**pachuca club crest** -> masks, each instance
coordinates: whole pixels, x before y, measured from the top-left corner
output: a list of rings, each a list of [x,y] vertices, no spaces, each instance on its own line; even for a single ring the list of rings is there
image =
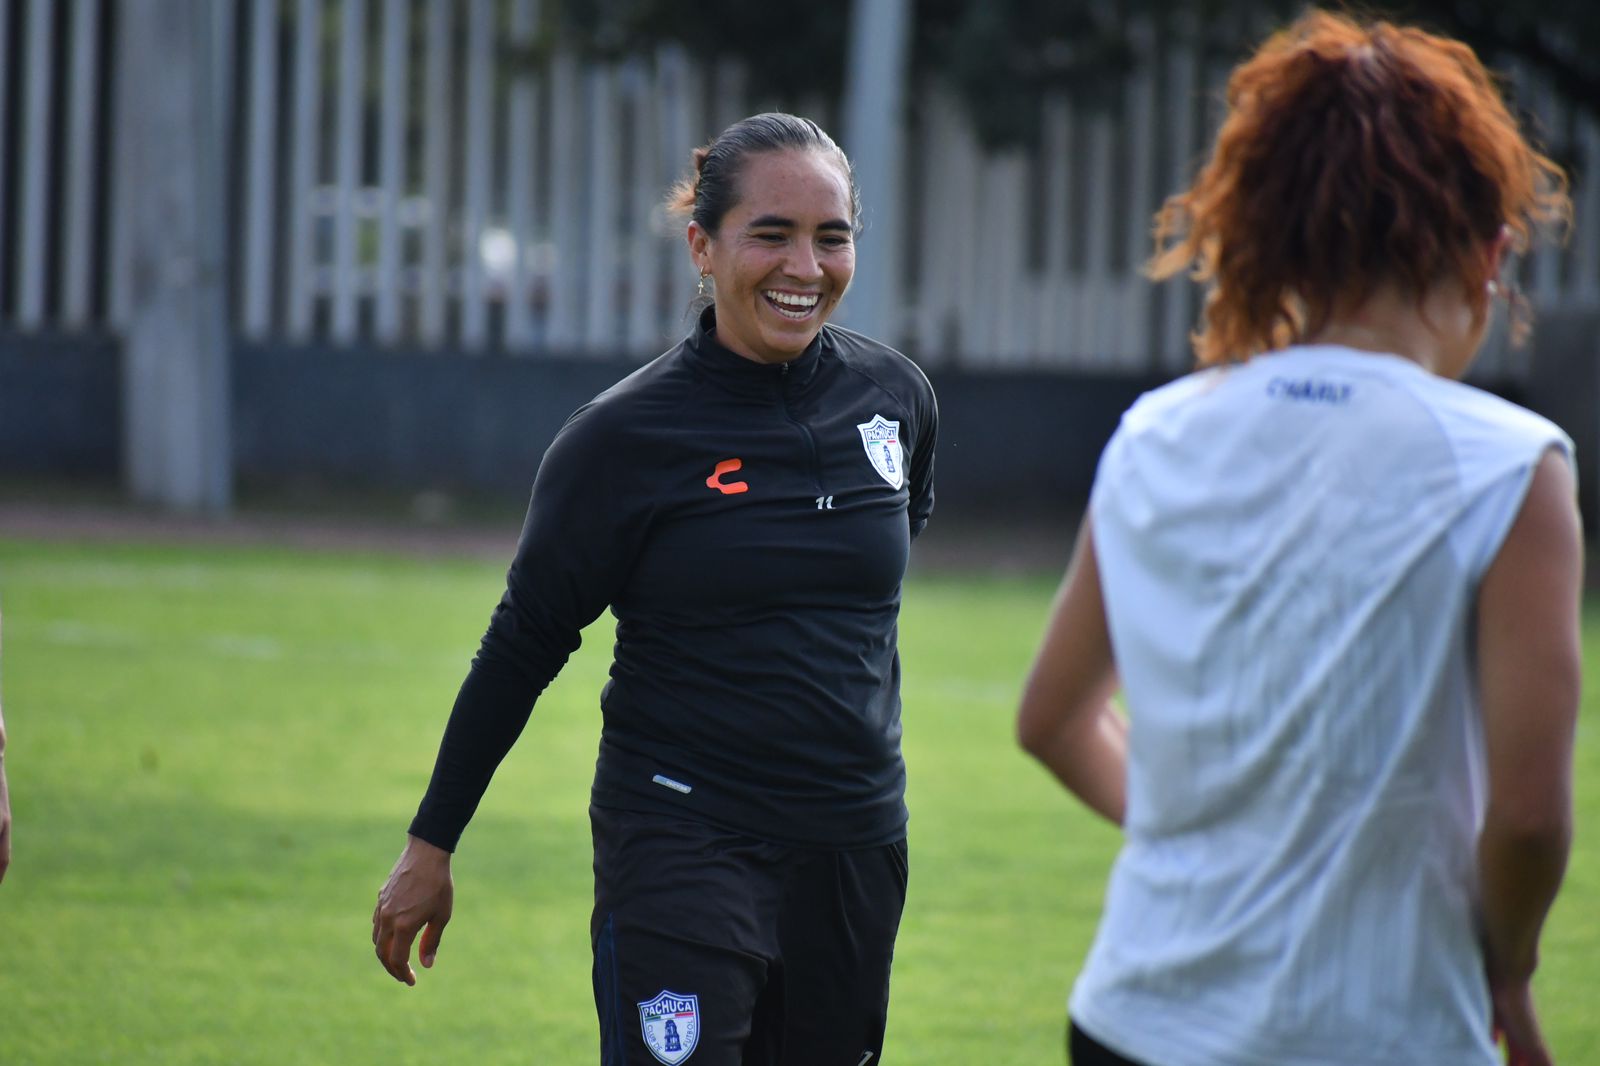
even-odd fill
[[[903,450],[899,437],[899,422],[887,420],[881,415],[875,414],[871,421],[857,425],[868,458],[876,472],[893,488],[898,489],[905,483]]]
[[[684,995],[664,990],[652,1000],[638,1003],[644,1043],[656,1059],[668,1066],[674,1066],[688,1059],[698,1044],[699,1030],[698,996]]]

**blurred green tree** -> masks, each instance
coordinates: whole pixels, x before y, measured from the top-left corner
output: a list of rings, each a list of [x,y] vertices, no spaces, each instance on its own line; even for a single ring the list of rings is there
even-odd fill
[[[1117,76],[1142,58],[1140,35],[1158,27],[1191,40],[1213,57],[1228,62],[1239,59],[1268,31],[1307,8],[1302,0],[914,0],[912,62],[916,76],[934,73],[956,90],[971,111],[981,138],[991,147],[1028,142],[1037,134],[1042,97],[1059,88],[1090,99],[1115,88]],[[813,0],[804,6],[770,5],[741,0],[698,0],[690,5],[663,0],[567,0],[545,5],[544,48],[559,40],[600,56],[621,56],[666,41],[677,41],[698,57],[735,56],[745,59],[756,95],[793,99],[817,93],[836,98],[843,83],[852,0]],[[1563,97],[1600,114],[1600,3],[1595,0],[1519,0],[1514,4],[1476,0],[1380,0],[1362,7],[1364,13],[1416,24],[1463,39],[1493,67],[1515,59],[1543,71]]]

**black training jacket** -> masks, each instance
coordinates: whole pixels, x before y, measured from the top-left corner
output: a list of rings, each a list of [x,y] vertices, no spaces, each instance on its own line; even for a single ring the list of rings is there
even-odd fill
[[[910,541],[923,529],[932,508],[937,409],[930,385],[917,366],[894,350],[844,329],[826,325],[802,355],[784,365],[760,365],[718,345],[709,309],[691,336],[573,413],[542,459],[507,586],[451,713],[430,784],[410,832],[452,851],[496,768],[525,725],[534,701],[579,644],[579,633],[609,605],[617,619],[613,665],[601,698],[603,725],[592,798],[599,806],[677,812],[781,843],[847,848],[889,843],[905,833],[896,619]]]

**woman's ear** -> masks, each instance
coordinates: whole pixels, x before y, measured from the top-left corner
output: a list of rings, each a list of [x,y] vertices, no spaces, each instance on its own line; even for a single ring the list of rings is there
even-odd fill
[[[690,220],[686,230],[686,239],[693,261],[698,272],[703,275],[709,272],[709,247],[711,240],[709,233],[696,221]]]
[[[1489,248],[1488,276],[1492,279],[1499,279],[1507,255],[1513,242],[1513,234],[1509,226],[1502,225],[1491,242]]]

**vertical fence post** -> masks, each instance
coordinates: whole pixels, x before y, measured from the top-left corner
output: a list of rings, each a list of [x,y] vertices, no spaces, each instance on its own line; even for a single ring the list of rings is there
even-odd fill
[[[733,58],[722,58],[714,62],[712,71],[713,91],[711,107],[712,128],[705,131],[706,138],[714,137],[729,126],[746,116],[747,72],[743,64]]]
[[[275,162],[278,70],[278,0],[255,0],[251,25],[248,140],[245,185],[245,218],[243,273],[242,325],[245,336],[262,340],[272,328],[275,196],[277,187]]]
[[[618,158],[622,131],[616,117],[616,67],[598,64],[588,72],[586,90],[589,119],[585,135],[589,148],[588,172],[587,225],[583,231],[585,273],[582,347],[597,355],[614,355],[617,339],[616,268],[618,185],[620,170]]]
[[[357,192],[362,180],[364,113],[366,0],[341,0],[339,67],[335,147],[337,196],[334,202],[334,249],[332,339],[339,344],[351,344],[357,337],[361,271],[358,228]]]
[[[1564,109],[1547,76],[1537,72],[1530,64],[1519,64],[1517,79],[1522,98],[1527,101],[1527,109],[1534,118],[1534,131],[1540,141],[1549,144],[1559,137],[1564,125]],[[1534,250],[1531,256],[1530,294],[1540,306],[1551,306],[1560,299],[1563,249],[1554,243],[1545,243]]]
[[[557,53],[551,62],[551,173],[550,226],[556,250],[549,282],[549,310],[547,345],[552,351],[569,354],[579,345],[582,325],[580,314],[583,227],[582,222],[582,156],[574,149],[585,142],[580,130],[581,91],[577,64],[570,54]]]
[[[657,92],[662,104],[660,155],[664,184],[688,173],[690,152],[705,140],[704,120],[700,105],[699,74],[689,62],[681,46],[669,45],[657,49]],[[678,333],[682,327],[680,293],[685,297],[694,291],[697,275],[693,264],[682,243],[683,224],[673,219],[673,240],[668,242],[666,315],[661,324],[666,333]]]
[[[993,365],[1015,363],[1023,346],[1022,321],[1026,316],[1020,297],[1028,239],[1026,213],[1029,160],[1021,150],[1008,150],[985,157],[977,207],[984,217],[984,227],[999,239],[985,239],[978,243],[980,289],[974,293],[982,308],[985,327],[980,335],[981,355]]]
[[[626,346],[630,353],[641,356],[652,352],[662,340],[658,326],[662,247],[655,226],[656,210],[667,188],[656,180],[660,169],[656,133],[661,123],[650,72],[643,62],[634,59],[625,70],[625,88],[631,107],[631,122],[626,136],[631,144],[631,174],[629,202],[630,241]]]
[[[94,204],[92,197],[99,171],[95,142],[95,115],[99,89],[98,74],[99,10],[94,0],[74,0],[71,27],[71,77],[68,91],[70,100],[64,249],[60,264],[62,297],[61,322],[65,328],[76,329],[87,326],[90,313],[92,251],[91,238]]]
[[[1123,367],[1136,370],[1148,367],[1152,360],[1152,292],[1140,269],[1149,254],[1155,159],[1155,139],[1160,118],[1155,87],[1156,48],[1153,27],[1141,20],[1130,27],[1130,39],[1134,47],[1135,65],[1124,90],[1122,131],[1132,140],[1127,162],[1126,261],[1120,279],[1116,334],[1120,340],[1114,353]]]
[[[450,154],[453,137],[451,122],[455,89],[453,78],[453,0],[433,0],[427,5],[425,75],[426,93],[423,184],[428,209],[422,237],[422,264],[419,307],[419,339],[427,346],[444,344],[450,283],[446,238],[452,205],[450,185]]]
[[[492,47],[494,6],[491,0],[471,0],[468,6],[468,28],[466,62],[467,96],[466,109],[465,183],[461,224],[460,342],[465,352],[478,353],[486,346],[488,338],[487,296],[481,243],[490,214],[494,59]]]
[[[535,339],[532,300],[535,281],[535,192],[538,159],[536,153],[537,82],[534,70],[523,68],[512,72],[507,119],[507,205],[508,221],[516,252],[511,281],[506,297],[505,347],[510,351],[526,352],[533,347]],[[537,12],[534,0],[514,0],[511,15],[511,41],[523,63],[532,45],[537,24]]]
[[[1166,74],[1166,113],[1170,122],[1167,141],[1170,154],[1167,171],[1168,193],[1176,193],[1187,185],[1192,177],[1195,130],[1196,77],[1199,66],[1194,42],[1195,30],[1191,20],[1179,20],[1169,38],[1169,50]],[[1193,325],[1192,281],[1183,273],[1161,284],[1161,330],[1158,345],[1158,364],[1168,370],[1176,370],[1188,365],[1192,357],[1188,338]]]
[[[1056,95],[1045,102],[1040,152],[1044,159],[1043,273],[1038,311],[1038,337],[1036,351],[1041,362],[1060,362],[1065,354],[1067,328],[1076,312],[1068,296],[1072,292],[1068,275],[1070,243],[1074,235],[1069,221],[1076,170],[1071,159],[1072,111],[1067,97]]]
[[[914,149],[908,156],[906,192],[910,196],[915,182],[916,216],[908,221],[914,229],[916,253],[908,263],[909,291],[915,294],[915,301],[909,306],[911,335],[907,342],[909,352],[925,365],[938,342],[940,306],[934,287],[936,258],[939,254],[939,216],[937,212],[944,180],[943,167],[929,165],[937,150],[940,123],[936,88],[924,79],[913,94],[917,135]]]
[[[26,12],[26,70],[21,148],[21,182],[19,204],[21,238],[17,245],[17,324],[24,329],[36,329],[44,323],[47,274],[49,185],[54,37],[52,0],[33,0]]]
[[[313,322],[316,263],[316,219],[313,212],[313,194],[318,180],[320,155],[322,0],[299,0],[296,16],[294,110],[291,149],[291,196],[288,333],[292,339],[303,342],[310,339]]]
[[[1012,366],[1018,361],[1020,350],[1027,344],[1026,327],[1029,316],[1022,291],[1026,281],[1026,258],[1032,223],[1026,217],[1033,160],[1021,149],[1009,149],[987,156],[985,192],[981,201],[999,233],[1006,235],[1002,240],[984,243],[994,245],[990,272],[990,344],[985,353],[993,366]]]
[[[925,179],[920,217],[920,253],[915,268],[914,286],[918,301],[915,320],[917,357],[925,363],[957,354],[949,349],[954,339],[948,335],[951,324],[965,329],[960,270],[971,255],[962,255],[962,247],[970,249],[968,224],[971,214],[965,179],[973,164],[972,156],[961,149],[971,146],[962,137],[964,128],[956,101],[948,90],[932,82],[925,84],[921,93],[923,165],[916,169]]]
[[[953,98],[950,102],[951,131],[950,144],[957,162],[950,168],[949,209],[949,312],[956,324],[953,356],[965,359],[980,351],[988,338],[979,330],[982,323],[978,294],[982,281],[976,254],[964,254],[964,250],[977,249],[982,243],[983,154],[970,120]]]
[[[0,250],[9,247],[13,241],[8,215],[2,208],[6,201],[6,181],[9,171],[8,161],[0,160]],[[9,33],[11,18],[11,0],[0,0],[0,57],[10,57],[12,53]],[[9,76],[0,71],[0,116],[10,115]],[[4,286],[7,269],[7,256],[0,252],[0,289]],[[4,321],[4,315],[0,313],[0,321]]]
[[[1087,198],[1085,261],[1085,290],[1087,297],[1080,306],[1079,336],[1084,339],[1081,347],[1088,363],[1099,366],[1108,362],[1117,341],[1117,302],[1108,298],[1114,287],[1111,255],[1112,217],[1107,205],[1114,201],[1114,161],[1115,127],[1113,117],[1098,112],[1089,118],[1089,156],[1086,162]]]
[[[866,231],[858,251],[855,277],[843,317],[850,325],[889,344],[904,343],[900,335],[905,323],[901,285],[904,201],[901,194],[905,83],[910,51],[910,0],[853,0],[846,80],[844,146],[853,163],[861,193]]]
[[[409,114],[408,69],[410,29],[409,0],[383,0],[380,63],[382,71],[379,135],[379,178],[380,192],[374,325],[375,341],[386,346],[397,343],[401,334],[402,248],[398,208],[406,195],[406,125]]]
[[[1580,116],[1578,138],[1583,169],[1579,173],[1578,202],[1575,212],[1573,291],[1575,302],[1584,307],[1600,307],[1600,121],[1593,114],[1585,113]]]

